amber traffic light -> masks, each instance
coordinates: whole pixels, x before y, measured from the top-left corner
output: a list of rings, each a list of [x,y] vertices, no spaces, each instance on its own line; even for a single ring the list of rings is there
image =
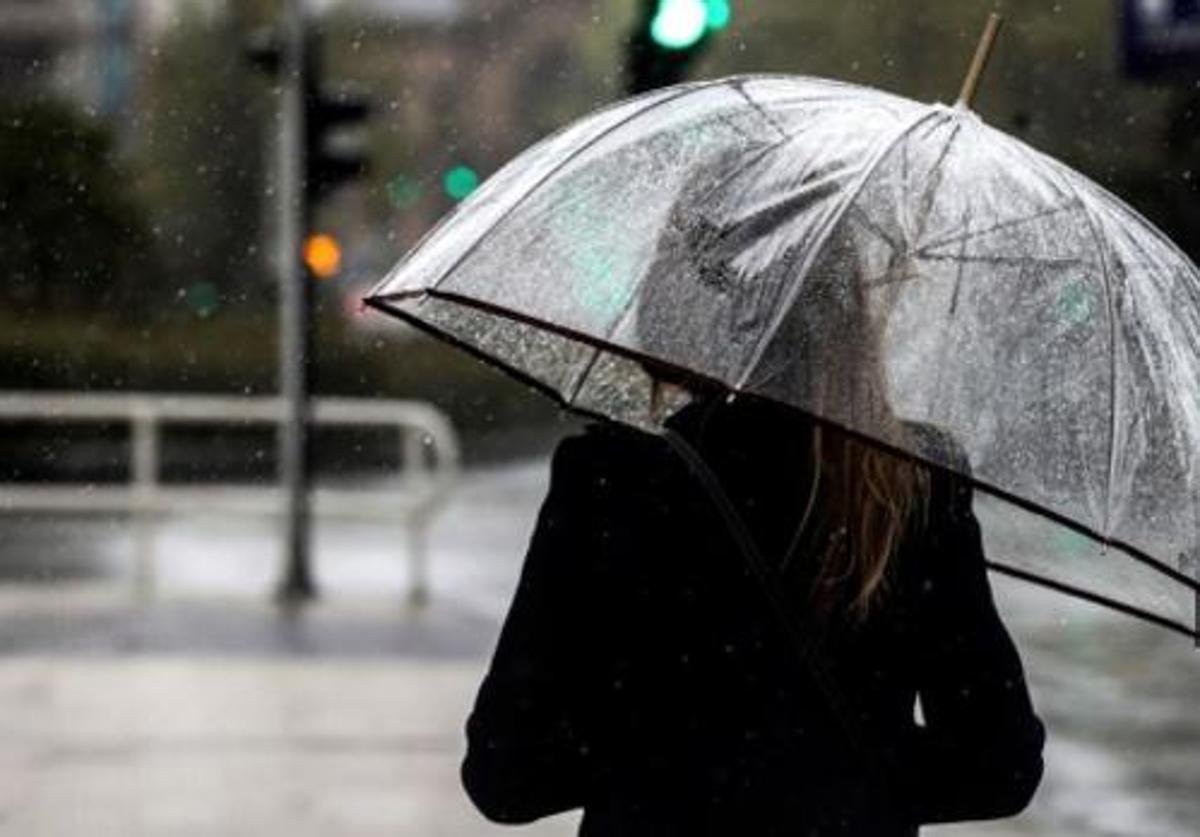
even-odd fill
[[[305,239],[303,249],[303,259],[310,272],[318,279],[327,279],[336,275],[341,268],[342,256],[341,246],[333,236],[322,233],[315,233],[310,235]]]

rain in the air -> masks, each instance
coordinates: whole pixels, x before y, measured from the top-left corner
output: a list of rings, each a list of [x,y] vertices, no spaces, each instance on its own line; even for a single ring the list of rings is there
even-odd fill
[[[1200,820],[1200,55],[1199,0],[843,0],[0,0],[0,654],[0,835],[535,835],[542,837],[1041,835],[1192,837]]]

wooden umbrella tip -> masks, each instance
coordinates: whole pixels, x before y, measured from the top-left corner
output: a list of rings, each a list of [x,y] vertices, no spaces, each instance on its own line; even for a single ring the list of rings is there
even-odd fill
[[[966,76],[962,85],[956,106],[966,109],[970,109],[983,73],[991,54],[1003,20],[999,14],[992,12],[989,16],[977,46]]]

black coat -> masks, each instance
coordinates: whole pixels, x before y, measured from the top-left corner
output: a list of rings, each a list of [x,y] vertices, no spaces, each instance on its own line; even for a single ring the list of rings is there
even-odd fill
[[[660,438],[617,427],[597,426],[560,444],[553,458],[549,495],[541,509],[516,594],[467,727],[468,751],[462,770],[463,785],[480,811],[497,822],[520,823],[583,806],[582,836],[689,835],[912,835],[921,823],[1003,817],[1023,810],[1041,779],[1043,728],[1032,708],[1017,653],[994,608],[968,489],[961,481],[935,475],[925,524],[892,561],[887,595],[865,623],[837,622],[826,629],[820,648],[839,697],[837,713],[801,663],[712,503],[679,456]],[[807,425],[793,413],[743,400],[687,408],[668,423],[695,445],[716,472],[766,556],[780,556],[795,530],[810,471]],[[925,723],[914,722],[914,702],[919,693]],[[852,746],[844,725],[848,718],[857,744]]]

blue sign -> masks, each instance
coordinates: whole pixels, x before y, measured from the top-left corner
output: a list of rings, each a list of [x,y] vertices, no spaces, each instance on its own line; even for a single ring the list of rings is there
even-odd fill
[[[1200,78],[1200,0],[1121,0],[1122,8],[1124,57],[1126,72],[1137,77],[1150,77],[1168,73],[1177,74],[1191,70]]]

